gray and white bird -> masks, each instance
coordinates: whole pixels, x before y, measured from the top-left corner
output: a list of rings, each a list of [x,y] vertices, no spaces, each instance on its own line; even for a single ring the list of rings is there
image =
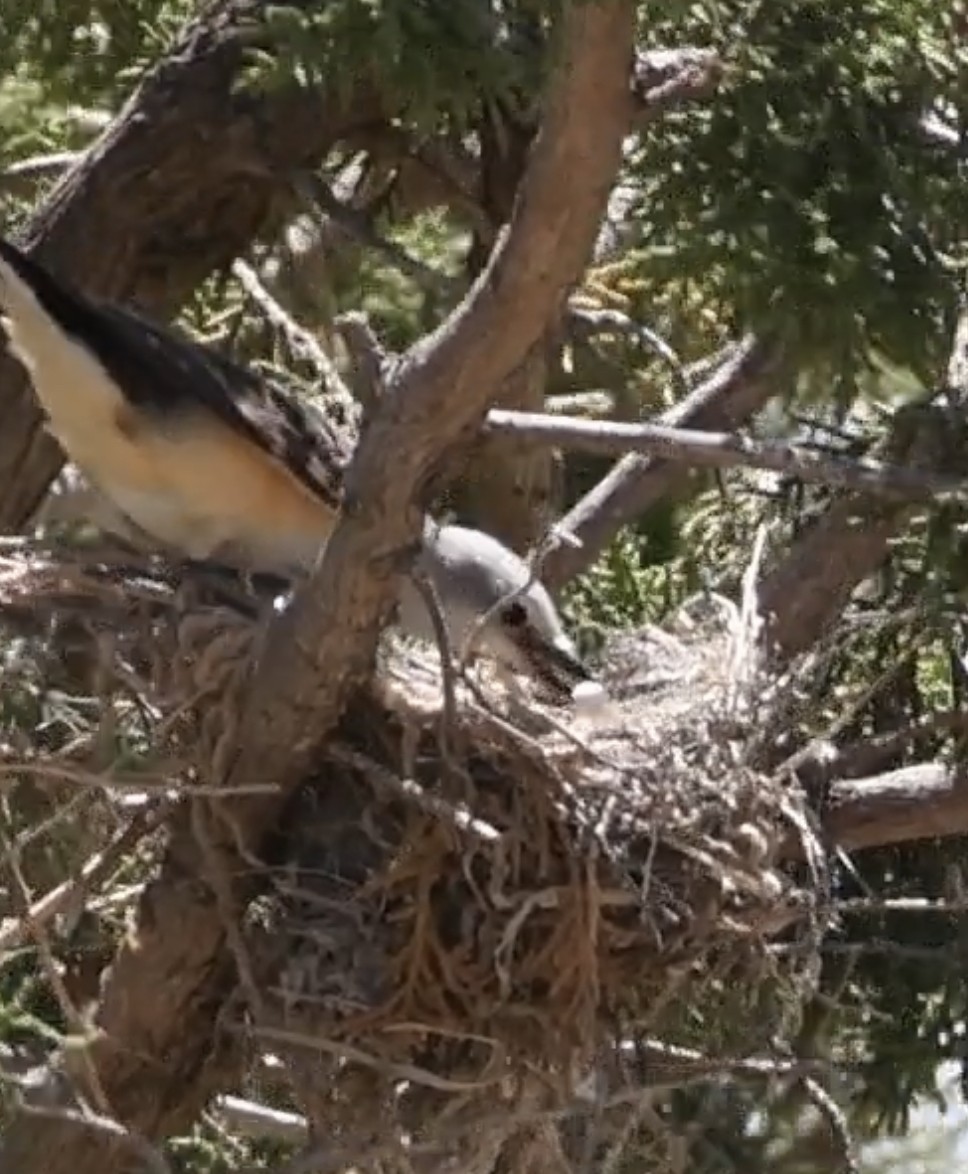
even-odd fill
[[[0,311],[12,354],[25,366],[52,433],[77,467],[117,510],[168,552],[197,561],[218,561],[251,572],[299,578],[314,567],[340,513],[343,455],[321,414],[298,401],[282,386],[196,342],[177,329],[156,323],[129,308],[85,295],[0,236]],[[434,586],[453,646],[458,652],[477,627],[477,649],[512,671],[532,675],[562,697],[590,676],[568,636],[552,599],[524,560],[489,534],[428,519],[416,565]],[[433,621],[419,589],[405,578],[399,594],[398,623],[405,635],[434,640]]]
[[[479,640],[482,651],[510,670],[533,677],[558,696],[570,696],[574,686],[591,678],[567,632],[552,598],[524,559],[488,533],[452,524],[441,525],[428,518],[425,525],[423,542],[415,564],[415,572],[425,575],[434,588],[444,613],[453,652],[460,656]],[[401,630],[412,637],[434,641],[433,621],[422,594],[412,578],[402,581],[398,603],[398,622]]]

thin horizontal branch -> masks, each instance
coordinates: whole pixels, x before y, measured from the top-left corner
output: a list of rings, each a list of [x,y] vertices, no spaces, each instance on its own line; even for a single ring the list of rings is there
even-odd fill
[[[485,433],[512,435],[518,439],[606,455],[636,452],[692,464],[720,468],[742,466],[774,471],[806,481],[855,490],[908,501],[968,497],[968,479],[819,452],[785,442],[758,440],[733,433],[696,431],[655,424],[635,424],[493,409],[487,417]]]
[[[543,577],[550,586],[559,588],[591,565],[624,526],[667,496],[687,486],[692,471],[681,463],[635,453],[624,456],[609,473],[570,510],[561,523],[563,529],[579,538],[580,547],[563,544],[549,552],[543,564]],[[777,339],[757,339],[751,336],[729,349],[719,364],[688,397],[661,415],[657,423],[671,427],[710,428],[736,428],[760,409],[775,391],[774,380],[783,366],[783,348]]]
[[[310,1136],[307,1120],[300,1114],[274,1108],[234,1096],[227,1095],[217,1099],[217,1108],[222,1119],[232,1133],[251,1139],[271,1139],[295,1146],[304,1144]]]
[[[954,768],[942,763],[928,763],[902,768],[886,774],[838,782],[832,785],[821,816],[823,827],[832,840],[846,850],[857,850],[925,839],[968,835],[968,777],[963,768]]]

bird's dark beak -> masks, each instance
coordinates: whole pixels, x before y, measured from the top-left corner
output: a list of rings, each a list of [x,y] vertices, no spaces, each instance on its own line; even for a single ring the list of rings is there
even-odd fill
[[[549,641],[529,626],[520,635],[520,646],[536,678],[553,692],[557,700],[569,702],[575,685],[592,679],[592,673],[568,644]]]

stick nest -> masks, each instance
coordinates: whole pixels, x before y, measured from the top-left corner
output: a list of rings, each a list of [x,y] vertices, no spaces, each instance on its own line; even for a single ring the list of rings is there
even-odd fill
[[[705,1057],[749,1055],[790,1037],[814,978],[827,889],[824,855],[813,834],[807,797],[791,777],[767,769],[763,742],[778,691],[761,664],[751,615],[717,602],[682,616],[677,629],[622,634],[606,646],[598,668],[614,699],[604,713],[548,707],[530,692],[508,693],[483,670],[457,683],[449,705],[434,652],[384,644],[374,681],[351,705],[312,773],[293,796],[268,851],[267,884],[239,927],[235,949],[245,951],[245,1003],[268,1047],[295,1057],[312,1076],[319,1118],[335,1113],[333,1087],[351,1069],[386,1089],[402,1082],[436,1098],[494,1096],[511,1076],[529,1073],[562,1104],[617,1049],[657,1038]],[[6,623],[37,633],[66,618],[110,644],[111,662],[128,689],[137,677],[181,763],[183,780],[216,779],[237,733],[240,708],[266,620],[204,597],[191,583],[172,584],[147,571],[106,574],[88,559],[38,553],[23,545],[0,559],[0,611]]]

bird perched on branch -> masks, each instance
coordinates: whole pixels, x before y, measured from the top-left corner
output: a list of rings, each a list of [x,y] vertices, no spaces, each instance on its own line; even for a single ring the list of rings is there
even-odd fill
[[[28,372],[52,433],[78,468],[103,495],[153,541],[184,558],[225,562],[241,570],[298,578],[312,570],[340,514],[342,460],[323,416],[265,377],[128,308],[84,295],[0,236],[0,308],[11,351]],[[484,532],[427,520],[416,568],[432,584],[455,652],[478,627],[476,647],[508,668],[535,676],[561,695],[589,677],[548,594],[518,555]],[[403,580],[398,601],[398,623],[406,634],[433,641],[436,630],[425,600],[413,581]]]

